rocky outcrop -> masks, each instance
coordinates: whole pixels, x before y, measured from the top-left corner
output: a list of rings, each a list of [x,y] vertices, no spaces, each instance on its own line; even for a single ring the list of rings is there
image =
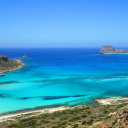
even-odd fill
[[[116,49],[112,46],[102,46],[100,50],[100,53],[103,54],[128,54],[128,50],[122,49],[118,50],[120,49]]]
[[[23,61],[19,60],[12,60],[8,59],[8,57],[4,55],[0,55],[0,73],[4,73],[5,72],[17,70],[23,68],[23,67],[25,64],[21,62]]]
[[[109,114],[106,118],[106,120],[105,120],[102,122],[101,122],[92,128],[128,128],[128,106],[124,106],[126,107],[123,107],[119,109],[115,112]],[[119,107],[118,105],[117,108]]]
[[[8,62],[9,61],[7,56],[3,55],[0,55],[0,63],[4,62]]]

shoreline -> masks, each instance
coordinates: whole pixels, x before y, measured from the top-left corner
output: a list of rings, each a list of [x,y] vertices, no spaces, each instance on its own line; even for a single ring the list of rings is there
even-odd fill
[[[23,68],[23,66],[27,65],[20,60],[14,59],[10,59],[16,61],[18,65],[19,63],[20,65],[19,66],[13,69],[9,69],[1,71],[0,72],[0,73],[4,73],[12,71],[15,71]]]
[[[98,104],[105,105],[112,105],[121,104],[122,102],[127,103],[128,103],[128,97],[106,97],[108,98],[103,98],[95,99],[95,100]]]
[[[69,107],[65,105],[62,106],[53,107],[45,108],[41,107],[33,108],[22,110],[12,112],[0,114],[0,122],[2,122],[12,120],[16,120],[18,118],[27,118],[43,114],[56,112],[57,111],[70,110],[76,108],[81,108],[89,105],[78,105],[70,107]],[[94,99],[98,104],[99,105],[117,105],[123,103],[128,103],[128,97],[110,97],[112,98],[108,97],[110,98],[106,97],[108,98],[102,98]]]
[[[16,120],[14,119],[19,117],[22,118],[27,118],[35,116],[42,114],[51,113],[58,111],[62,111],[65,110],[70,109],[73,107],[59,106],[61,107],[48,108],[44,108],[40,109],[42,108],[36,110],[32,109],[34,110],[29,110],[28,108],[28,112],[26,109],[26,111],[22,110],[24,111],[23,113],[21,109],[21,112],[17,112],[16,114],[14,110],[14,113],[6,114],[4,114],[2,115],[1,113],[0,118],[0,122],[2,122],[10,120]]]
[[[102,55],[125,55],[126,54],[127,56],[128,53],[99,53]]]

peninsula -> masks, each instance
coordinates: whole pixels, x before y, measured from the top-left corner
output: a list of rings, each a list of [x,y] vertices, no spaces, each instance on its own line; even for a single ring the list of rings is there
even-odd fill
[[[8,59],[8,57],[4,55],[0,55],[0,73],[4,73],[5,72],[17,70],[22,68],[25,64],[21,62],[23,61],[20,60],[12,60]]]
[[[103,54],[128,54],[128,50],[122,49],[117,49],[112,46],[102,46],[100,50],[100,53]]]

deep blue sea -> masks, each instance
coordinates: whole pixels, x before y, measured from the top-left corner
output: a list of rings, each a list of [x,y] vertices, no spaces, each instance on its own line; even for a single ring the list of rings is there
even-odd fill
[[[61,105],[66,105],[70,106],[82,104],[95,104],[95,101],[92,99],[98,98],[111,97],[115,97],[128,96],[128,55],[103,55],[99,54],[100,49],[96,48],[83,48],[78,49],[68,48],[59,48],[55,49],[49,48],[50,49],[44,48],[46,49],[0,49],[0,54],[6,55],[11,59],[20,59],[28,65],[24,66],[25,67],[19,70],[5,73],[5,76],[0,76],[0,114],[5,113],[32,108],[41,107],[49,107]],[[28,57],[22,58],[24,54]]]

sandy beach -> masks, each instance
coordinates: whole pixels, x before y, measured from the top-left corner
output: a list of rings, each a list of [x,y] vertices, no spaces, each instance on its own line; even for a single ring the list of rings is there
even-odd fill
[[[105,105],[117,104],[121,104],[123,102],[124,103],[128,103],[128,98],[126,97],[118,98],[120,97],[115,97],[111,98],[106,98],[100,99],[96,99],[94,100],[100,104]]]
[[[61,111],[69,109],[71,109],[71,107],[61,106],[60,107],[50,108],[48,108],[36,110],[29,111],[16,113],[12,114],[14,113],[10,114],[0,115],[0,122],[6,121],[9,120],[14,120],[19,117],[22,118],[26,118],[36,116],[42,114],[48,113],[52,113],[56,111]]]
[[[42,114],[48,113],[52,113],[57,111],[61,111],[71,109],[73,109],[77,107],[78,108],[80,108],[87,105],[76,105],[78,106],[71,107],[63,106],[51,108],[41,108],[37,110],[28,110],[27,112],[27,109],[24,113],[24,110],[22,113],[22,111],[15,113],[15,112],[10,114],[0,115],[0,122],[2,122],[10,120],[16,120],[18,118],[27,118],[35,116]],[[128,103],[128,99],[127,97],[119,98],[114,97],[112,98],[107,98],[99,99],[95,99],[95,102],[96,100],[99,104],[104,105],[110,105],[117,104],[115,105],[120,104],[123,102],[124,103]]]

